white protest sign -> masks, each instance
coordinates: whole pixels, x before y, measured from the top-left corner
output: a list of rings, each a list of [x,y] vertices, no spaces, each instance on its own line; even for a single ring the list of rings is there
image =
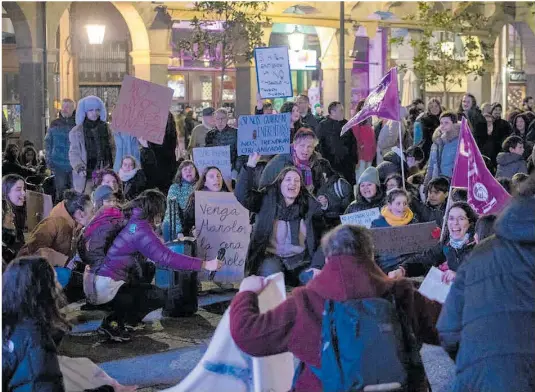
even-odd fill
[[[261,98],[284,98],[293,96],[293,90],[290,69],[288,48],[283,46],[278,47],[265,47],[254,49],[258,89]]]
[[[224,248],[226,252],[222,269],[216,273],[214,281],[225,283],[238,283],[243,279],[245,262],[249,245],[251,229],[249,215],[249,211],[239,203],[232,192],[207,192],[197,191],[195,195],[195,227],[198,232],[197,245],[197,254],[199,258],[209,260],[215,258],[220,248]]]
[[[340,216],[341,222],[343,224],[361,225],[367,228],[371,227],[372,222],[380,217],[380,212],[379,208],[373,208],[365,210]]]
[[[250,155],[257,152],[263,155],[290,154],[290,113],[282,113],[284,114],[260,115],[252,115],[240,116],[238,122],[238,155]]]
[[[201,147],[193,148],[193,159],[200,176],[206,168],[212,166],[219,168],[225,181],[230,181],[232,174],[230,152],[230,145],[225,146],[207,147]]]
[[[432,267],[420,286],[418,291],[423,295],[430,299],[435,300],[443,304],[444,303],[451,288],[451,284],[447,284],[442,282],[442,278],[443,272],[436,267]]]
[[[229,308],[225,312],[202,359],[188,376],[179,384],[163,392],[213,391],[224,392],[240,392],[261,391],[285,392],[291,389],[294,365],[292,353],[287,353],[264,357],[252,357],[242,352],[235,344],[230,333],[230,321]],[[266,278],[269,282],[266,287],[258,296],[258,302],[260,313],[264,313],[282,303],[286,298],[286,294],[283,273],[278,273]]]

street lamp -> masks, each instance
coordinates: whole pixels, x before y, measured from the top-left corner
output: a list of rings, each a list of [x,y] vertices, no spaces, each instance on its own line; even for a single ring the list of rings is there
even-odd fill
[[[85,26],[88,35],[89,43],[93,45],[97,44],[98,45],[102,44],[104,39],[105,29],[106,25],[94,24],[89,24]]]
[[[302,50],[304,45],[305,36],[306,35],[298,30],[298,26],[296,24],[295,29],[292,33],[288,35],[288,42],[291,50],[298,51]]]

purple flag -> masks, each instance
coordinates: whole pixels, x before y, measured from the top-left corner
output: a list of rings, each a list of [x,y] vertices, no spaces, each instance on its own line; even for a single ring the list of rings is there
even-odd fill
[[[482,156],[469,128],[467,121],[463,118],[461,122],[461,129],[457,154],[452,181],[452,187],[459,187],[468,188],[468,202],[475,211],[480,215],[495,214],[501,211],[507,204],[511,197],[507,192],[492,175],[487,168]]]
[[[360,111],[343,126],[341,133],[342,135],[353,126],[361,122],[374,115],[382,118],[400,121],[400,108],[398,88],[397,68],[390,69],[380,82],[379,85],[372,90],[366,99],[364,105]]]

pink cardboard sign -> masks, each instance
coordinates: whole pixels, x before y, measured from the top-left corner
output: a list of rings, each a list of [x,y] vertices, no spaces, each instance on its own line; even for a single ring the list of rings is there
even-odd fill
[[[149,82],[127,75],[124,79],[121,88],[117,105],[112,114],[112,127],[114,131],[127,133],[139,138],[143,138],[151,142],[158,144],[162,144],[163,142],[168,115],[172,101],[173,89]]]

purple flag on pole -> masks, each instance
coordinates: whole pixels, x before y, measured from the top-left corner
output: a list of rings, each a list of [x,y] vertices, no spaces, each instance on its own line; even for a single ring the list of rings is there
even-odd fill
[[[468,189],[468,202],[475,211],[480,215],[495,214],[501,211],[507,204],[511,197],[507,192],[492,175],[487,168],[482,156],[469,128],[467,121],[463,118],[461,122],[461,128],[457,155],[452,180],[452,187],[462,187]]]
[[[374,115],[382,118],[400,121],[400,108],[398,88],[397,68],[390,69],[380,82],[379,85],[372,90],[366,99],[364,105],[360,111],[343,126],[341,133],[342,135],[353,126],[361,122]]]

